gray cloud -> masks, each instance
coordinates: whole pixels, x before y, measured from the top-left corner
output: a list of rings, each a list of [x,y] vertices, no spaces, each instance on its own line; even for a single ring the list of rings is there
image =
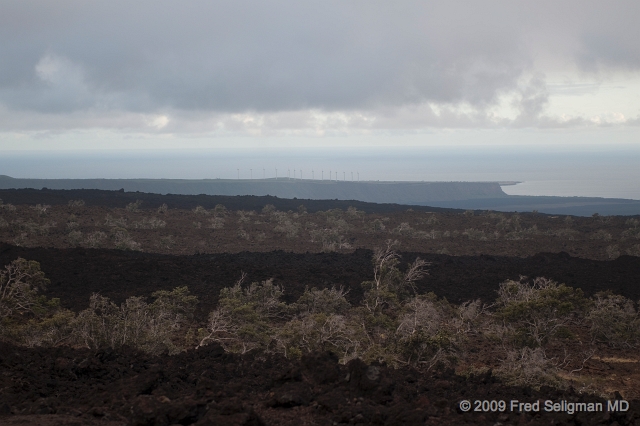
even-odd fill
[[[488,1],[481,2],[367,1],[257,1],[237,0],[232,2],[148,0],[135,1],[25,0],[4,3],[0,21],[0,102],[8,111],[84,115],[93,117],[126,114],[161,114],[167,110],[183,117],[246,112],[281,113],[304,110],[372,112],[381,124],[390,116],[379,112],[431,103],[442,106],[445,115],[437,116],[428,108],[406,118],[408,123],[457,122],[464,127],[487,121],[485,109],[495,104],[500,95],[509,92],[520,93],[518,126],[533,122],[542,114],[549,97],[543,77],[536,77],[525,90],[519,86],[523,76],[575,66],[588,73],[640,69],[640,32],[634,20],[640,15],[640,3],[635,1],[603,2],[596,1],[536,2]],[[478,112],[460,116],[451,107],[464,102]],[[132,120],[117,118],[114,123]]]

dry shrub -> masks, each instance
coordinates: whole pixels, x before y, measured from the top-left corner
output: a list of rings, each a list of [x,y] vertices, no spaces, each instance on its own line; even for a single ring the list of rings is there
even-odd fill
[[[293,238],[297,237],[301,228],[300,224],[289,219],[280,217],[278,220],[280,222],[274,227],[274,231],[283,234],[288,238]]]
[[[110,227],[127,228],[127,219],[123,217],[117,218],[112,218],[110,214],[105,215],[105,225]]]
[[[371,226],[372,231],[377,232],[383,232],[386,228],[386,227],[383,222],[379,219],[376,219],[372,221],[370,226]]]
[[[85,246],[91,248],[97,248],[102,246],[103,241],[105,241],[107,237],[107,235],[103,232],[99,231],[95,231],[95,232],[90,233],[87,237],[84,243]]]
[[[153,217],[149,218],[145,217],[142,220],[133,224],[132,227],[136,229],[157,229],[166,227],[166,222],[162,220]]]
[[[475,240],[484,241],[495,238],[495,235],[493,234],[486,233],[482,230],[480,230],[472,228],[467,228],[463,233],[463,235],[465,235],[471,240]]]
[[[112,236],[114,240],[115,246],[118,249],[123,250],[140,251],[142,250],[141,245],[133,240],[130,236],[127,230],[123,228],[113,228],[112,232]]]
[[[187,287],[178,287],[170,291],[158,291],[152,294],[154,302],[149,305],[143,297],[131,297],[119,306],[114,303],[109,299],[98,294],[92,295],[89,308],[79,313],[72,324],[75,341],[88,348],[95,349],[106,347],[116,348],[128,345],[152,354],[159,354],[163,352],[176,353],[184,349],[177,343],[184,343],[184,333],[179,333],[185,329],[194,312],[197,298],[189,295]]]
[[[42,216],[47,214],[48,210],[52,207],[49,205],[36,204],[36,205],[31,207],[31,209],[35,210],[38,214]]]
[[[569,240],[575,240],[575,239],[580,233],[577,231],[573,229],[569,228],[562,228],[558,229],[552,230],[547,231],[547,235],[550,235]]]
[[[17,210],[17,208],[13,205],[9,203],[10,204],[0,204],[0,209],[1,209],[12,212]]]
[[[627,254],[631,256],[633,256],[640,257],[640,244],[637,244],[627,249]]]
[[[157,213],[160,214],[165,214],[168,210],[168,205],[165,203],[164,203],[157,209]]]
[[[75,246],[80,245],[83,239],[83,235],[81,231],[77,230],[72,230],[67,236],[67,241],[68,241],[70,245]]]
[[[569,326],[581,316],[588,303],[581,291],[542,277],[536,278],[531,283],[527,282],[526,277],[521,277],[519,281],[508,280],[500,284],[496,303],[498,307],[497,315],[514,328],[512,342],[518,346],[538,347],[544,345],[553,337],[566,335]]]
[[[350,249],[351,247],[350,243],[346,239],[343,235],[339,234],[338,230],[332,229],[326,229],[313,230],[309,231],[311,238],[311,242],[318,242],[322,243],[322,250],[328,252],[332,252],[341,249]]]
[[[608,293],[598,293],[594,299],[594,306],[589,311],[586,317],[591,325],[591,334],[594,341],[606,343],[614,347],[636,347],[640,342],[640,317],[634,305],[634,302],[622,296]]]
[[[125,206],[125,210],[132,212],[137,212],[139,211],[141,206],[143,203],[143,201],[138,199],[134,202],[130,203]]]
[[[556,388],[562,388],[566,387],[565,383],[557,376],[557,367],[551,360],[547,358],[542,348],[534,348],[525,347],[517,350],[509,350],[499,366],[494,372],[495,375],[503,380],[507,385],[532,387],[538,389],[542,386],[552,386]]]
[[[274,205],[270,204],[266,204],[262,210],[262,214],[269,216],[270,215],[277,211]]]
[[[614,245],[610,245],[605,248],[605,252],[607,256],[608,259],[615,259],[619,257],[621,253],[620,254],[619,246],[615,244]]]
[[[80,199],[76,200],[69,200],[68,205],[70,207],[83,207],[85,204],[84,200]]]
[[[194,213],[198,215],[209,215],[210,213],[203,207],[199,205],[198,204],[193,210]]]
[[[604,230],[600,229],[589,236],[590,239],[595,240],[609,241],[612,240],[612,235],[608,232]]]
[[[225,219],[221,217],[214,217],[208,219],[209,224],[207,227],[211,229],[223,229],[225,225]]]
[[[9,224],[4,218],[0,216],[0,228],[4,228],[9,226]]]

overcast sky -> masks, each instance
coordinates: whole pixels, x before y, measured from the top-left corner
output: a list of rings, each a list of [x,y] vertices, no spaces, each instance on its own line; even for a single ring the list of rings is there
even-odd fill
[[[610,1],[444,1],[306,0],[302,1],[120,0],[0,0],[0,149],[90,148],[215,147],[234,145],[413,144],[465,144],[476,143],[637,144],[640,128],[640,3],[636,0]]]

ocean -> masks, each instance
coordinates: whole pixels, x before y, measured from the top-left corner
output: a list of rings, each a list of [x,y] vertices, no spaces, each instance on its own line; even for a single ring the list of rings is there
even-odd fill
[[[640,200],[640,149],[628,146],[608,147],[572,147],[563,149],[550,147],[458,146],[451,147],[299,148],[246,148],[207,150],[49,151],[0,151],[0,174],[18,178],[164,178],[181,179],[233,178],[251,179],[279,177],[318,179],[400,181],[516,181],[521,183],[502,187],[508,195],[582,196],[589,197],[622,198]]]

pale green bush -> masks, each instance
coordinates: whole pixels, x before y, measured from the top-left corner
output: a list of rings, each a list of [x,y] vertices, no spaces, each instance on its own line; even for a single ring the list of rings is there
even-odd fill
[[[141,206],[143,203],[143,201],[138,199],[134,202],[130,203],[125,206],[125,210],[129,211],[130,212],[137,212],[139,211]]]
[[[586,317],[591,326],[591,334],[594,340],[598,342],[604,342],[614,347],[636,347],[640,342],[640,316],[634,305],[634,302],[622,296],[604,293],[598,293],[594,299],[594,306],[589,311]]]

